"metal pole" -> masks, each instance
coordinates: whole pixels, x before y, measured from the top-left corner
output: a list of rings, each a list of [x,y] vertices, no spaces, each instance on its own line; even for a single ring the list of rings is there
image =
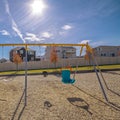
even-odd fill
[[[100,85],[100,87],[102,91],[104,97],[107,102],[108,102],[108,99],[103,86],[99,76],[95,66],[94,64],[94,68],[98,79],[98,81]]]
[[[2,46],[2,59],[4,56],[4,48],[3,47],[5,46]]]
[[[97,70],[95,64],[95,60],[93,54],[92,55],[91,53],[90,58],[92,58],[93,64],[94,69],[97,77],[98,79],[99,84],[103,95],[106,101],[108,102],[108,99],[105,91],[100,78]]]
[[[25,101],[24,105],[27,106],[27,45],[25,45]]]
[[[43,43],[39,44],[41,43],[37,44],[0,44],[0,46],[27,46],[25,45],[30,46],[86,46],[87,48],[88,44],[63,44],[65,43],[59,44],[53,44],[49,43],[47,44]]]

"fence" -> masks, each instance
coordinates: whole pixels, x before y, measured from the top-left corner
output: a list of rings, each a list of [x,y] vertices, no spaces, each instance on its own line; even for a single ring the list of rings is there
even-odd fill
[[[62,59],[58,60],[57,64],[56,62],[56,67],[64,67],[69,65],[74,66],[86,66],[90,64],[86,61],[85,60],[84,58],[72,58],[70,59]],[[51,60],[43,60],[39,61],[32,61],[27,63],[28,65],[28,69],[34,69],[49,68],[54,68],[55,66],[54,64],[49,61]],[[120,64],[120,57],[96,57],[96,59],[99,65],[110,64]],[[6,62],[4,63],[0,63],[0,71],[3,71],[16,70],[16,66],[15,63],[10,62]],[[20,64],[19,63],[18,69],[20,70],[24,70],[25,68],[25,62],[24,62]]]

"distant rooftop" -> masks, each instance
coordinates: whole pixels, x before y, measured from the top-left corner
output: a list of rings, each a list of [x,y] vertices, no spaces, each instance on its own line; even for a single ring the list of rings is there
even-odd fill
[[[120,46],[114,46],[104,45],[106,46],[102,45],[100,46],[98,46],[94,48],[103,47],[120,47]]]
[[[23,48],[26,48],[24,47],[17,47],[10,50],[15,50],[15,51],[19,50]],[[29,48],[26,50],[31,51],[36,51]]]

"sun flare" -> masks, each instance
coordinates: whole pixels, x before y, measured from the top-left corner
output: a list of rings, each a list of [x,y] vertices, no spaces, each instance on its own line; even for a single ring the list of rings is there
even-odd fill
[[[44,4],[43,0],[34,0],[34,1],[31,6],[32,8],[32,9],[33,14],[42,14],[44,10],[46,7],[45,2]]]

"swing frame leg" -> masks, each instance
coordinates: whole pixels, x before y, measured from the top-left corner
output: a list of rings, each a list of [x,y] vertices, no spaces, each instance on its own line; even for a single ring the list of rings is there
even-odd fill
[[[105,91],[101,81],[96,68],[95,65],[93,65],[94,67],[95,72],[98,79],[99,84],[103,95],[106,101],[109,102]]]

